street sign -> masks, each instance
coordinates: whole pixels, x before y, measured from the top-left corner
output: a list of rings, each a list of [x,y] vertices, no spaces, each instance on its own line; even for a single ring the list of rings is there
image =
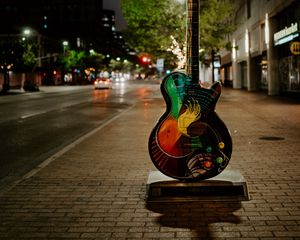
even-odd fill
[[[159,69],[157,70],[161,72],[162,70],[163,72],[164,64],[164,59],[157,59],[156,68]]]

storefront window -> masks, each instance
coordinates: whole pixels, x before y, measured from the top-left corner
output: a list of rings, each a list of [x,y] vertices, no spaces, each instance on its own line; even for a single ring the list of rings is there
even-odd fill
[[[300,78],[299,74],[300,70],[300,57],[298,56],[289,56],[280,59],[279,64],[280,82],[280,86],[282,91],[300,91]]]
[[[299,74],[300,66],[300,57],[298,56],[291,56],[290,67],[290,90],[293,91],[300,91],[300,78]]]
[[[268,81],[267,77],[268,73],[268,65],[266,53],[264,53],[262,57],[260,65],[261,65],[261,76],[260,89],[268,89]]]

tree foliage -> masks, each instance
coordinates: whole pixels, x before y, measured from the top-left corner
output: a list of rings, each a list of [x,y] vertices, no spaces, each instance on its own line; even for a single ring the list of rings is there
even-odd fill
[[[129,61],[121,61],[120,59],[120,61],[112,59],[111,60],[109,64],[109,66],[110,70],[115,71],[119,71],[130,72],[134,67],[133,63]]]
[[[65,70],[70,71],[75,68],[79,66],[83,65],[83,60],[85,56],[85,52],[84,51],[68,50],[62,57],[61,62],[63,63]]]
[[[64,70],[72,72],[71,71],[76,68],[83,70],[86,68],[91,68],[91,67],[96,69],[99,68],[103,61],[104,57],[104,55],[97,53],[88,53],[84,51],[80,50],[75,50],[67,49],[65,53],[66,54],[61,55],[60,62],[63,66]]]
[[[234,10],[234,6],[231,0],[210,0],[205,2],[205,4],[201,5],[200,14],[200,46],[205,52],[210,54],[212,51],[217,52],[221,49],[230,46],[230,41],[226,40],[226,36],[234,31],[236,27],[232,21],[232,17]]]
[[[37,61],[36,60],[36,56],[37,54],[35,45],[26,41],[23,41],[17,38],[3,38],[0,42],[0,62],[1,68],[0,70],[3,72],[8,70],[21,71],[31,71],[32,69],[35,65]]]
[[[170,46],[171,42],[170,36],[172,35],[176,38],[182,39],[185,35],[185,29],[184,31],[185,23],[181,20],[185,19],[184,12],[184,6],[175,0],[163,0],[165,1],[157,0],[122,0],[122,12],[127,23],[127,29],[123,32],[126,40],[132,48],[139,52],[144,52],[152,54],[154,56],[160,56],[166,53],[166,49]]]
[[[122,0],[122,11],[128,26],[124,33],[127,42],[135,49],[139,52],[147,52],[152,54],[157,57],[164,57],[167,61],[171,62],[175,60],[167,50],[171,44],[171,40],[170,35],[174,36],[182,48],[186,36],[185,32],[186,22],[186,6],[185,1],[171,0]],[[202,2],[200,10],[200,47],[206,51],[203,53],[211,53],[212,50],[216,51],[231,44],[225,40],[225,36],[233,31],[235,27],[230,20],[234,10],[234,6],[230,0],[211,0]]]
[[[89,68],[93,68],[97,69],[100,68],[101,65],[103,65],[103,61],[105,57],[103,54],[97,53],[96,52],[94,53],[85,55],[85,56],[83,60],[85,66]]]
[[[23,41],[22,44],[23,51],[22,58],[25,69],[26,68],[31,71],[37,62],[37,56],[36,58],[37,52],[37,48],[36,44],[33,44],[26,41]]]

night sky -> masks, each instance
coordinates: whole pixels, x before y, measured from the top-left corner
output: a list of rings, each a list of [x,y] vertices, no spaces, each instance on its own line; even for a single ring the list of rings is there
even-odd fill
[[[103,0],[103,8],[106,9],[114,10],[116,15],[116,27],[118,31],[123,30],[126,26],[126,24],[122,16],[121,9],[120,4],[121,6],[121,0]]]

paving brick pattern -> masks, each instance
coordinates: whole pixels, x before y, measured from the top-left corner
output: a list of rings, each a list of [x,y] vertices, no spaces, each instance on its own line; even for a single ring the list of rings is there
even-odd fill
[[[155,169],[148,155],[147,144],[149,132],[164,110],[164,103],[158,93],[149,94],[132,108],[121,114],[118,118],[53,161],[32,176],[21,181],[13,188],[0,196],[0,239],[119,239],[239,239],[248,240],[261,239],[265,240],[278,239],[287,240],[300,238],[300,109],[299,104],[260,94],[249,93],[239,90],[225,90],[217,108],[217,112],[231,130],[234,146],[233,155],[228,168],[239,169],[248,182],[251,200],[240,202],[220,202],[156,203],[149,204],[145,203],[146,183],[149,171]],[[261,137],[278,137],[278,140],[265,140]]]

